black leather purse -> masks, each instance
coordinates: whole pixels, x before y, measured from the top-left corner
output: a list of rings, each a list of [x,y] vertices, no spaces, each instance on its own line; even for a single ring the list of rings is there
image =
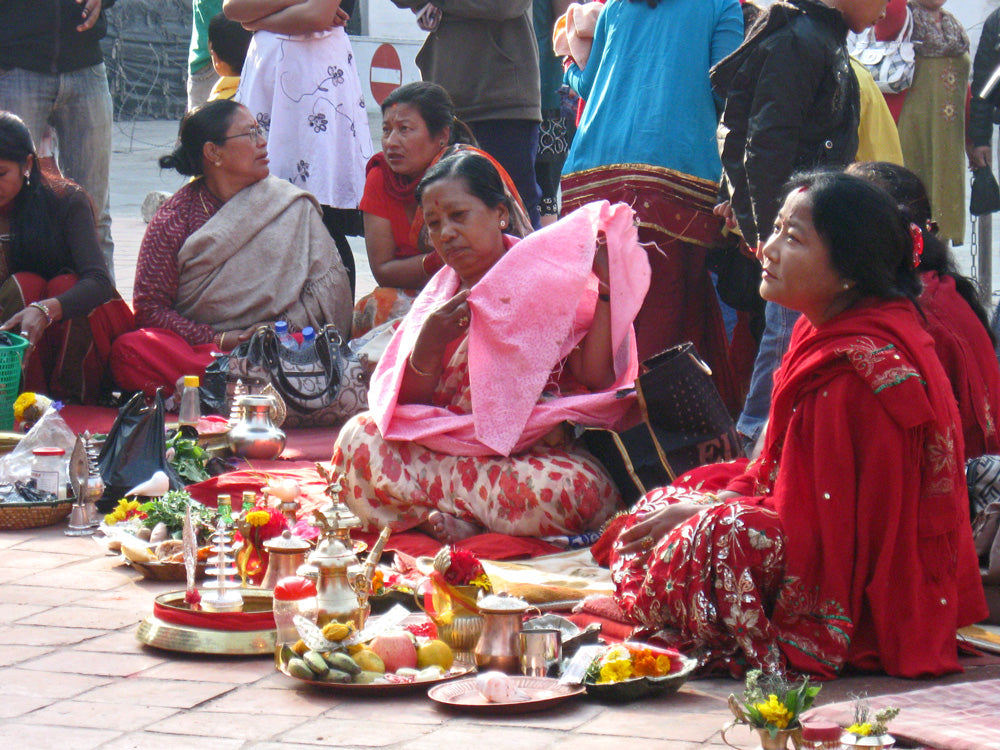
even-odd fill
[[[990,167],[983,166],[973,169],[970,203],[970,213],[975,216],[991,214],[1000,210],[1000,186],[994,176]]]
[[[698,355],[692,343],[686,342],[670,348],[643,363],[646,370],[635,382],[642,419],[640,423],[623,432],[591,428],[584,430],[584,441],[587,448],[603,463],[628,505],[653,488],[668,484],[687,471],[698,466],[734,459],[743,454],[733,421],[711,377],[711,369]]]

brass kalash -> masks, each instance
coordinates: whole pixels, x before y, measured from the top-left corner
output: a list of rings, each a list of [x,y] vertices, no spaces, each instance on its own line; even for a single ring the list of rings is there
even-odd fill
[[[331,621],[352,622],[358,630],[362,630],[370,613],[369,599],[372,578],[389,533],[388,528],[384,530],[370,552],[364,564],[360,563],[354,551],[354,544],[350,536],[350,530],[361,526],[363,522],[341,501],[342,485],[322,464],[316,464],[317,470],[327,483],[325,492],[331,500],[331,504],[314,512],[315,525],[321,529],[322,537],[299,574],[314,577],[317,582],[318,625],[321,627]]]

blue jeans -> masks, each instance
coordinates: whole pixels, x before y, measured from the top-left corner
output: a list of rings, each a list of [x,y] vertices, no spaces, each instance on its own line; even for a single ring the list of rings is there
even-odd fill
[[[113,280],[114,272],[109,195],[109,175],[111,151],[112,102],[104,63],[95,66],[60,74],[40,73],[17,68],[0,71],[0,107],[18,115],[29,128],[36,146],[40,143],[47,124],[52,126],[58,136],[59,152],[58,164],[64,176],[80,185],[89,195],[97,210],[97,234]]]
[[[758,440],[768,420],[774,373],[788,349],[793,327],[800,313],[767,301],[765,309],[765,328],[755,362],[749,389],[743,410],[737,423],[737,431],[754,442]]]

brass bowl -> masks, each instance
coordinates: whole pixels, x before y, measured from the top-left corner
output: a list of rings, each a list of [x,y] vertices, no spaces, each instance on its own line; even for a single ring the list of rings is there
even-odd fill
[[[273,656],[276,644],[276,631],[272,629],[245,631],[231,631],[194,627],[165,621],[151,614],[139,625],[136,636],[141,643],[157,648],[172,651],[201,654],[252,656]],[[272,592],[264,589],[241,589],[245,612],[265,612],[273,609]],[[156,603],[168,609],[190,610],[184,601],[185,591],[173,591],[156,597]]]

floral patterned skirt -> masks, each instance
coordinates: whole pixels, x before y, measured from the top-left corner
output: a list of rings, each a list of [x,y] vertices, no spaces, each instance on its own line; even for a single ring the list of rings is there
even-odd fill
[[[784,575],[784,537],[777,514],[766,508],[738,503],[721,503],[707,507],[660,539],[649,553],[622,555],[618,541],[613,548],[611,566],[618,604],[630,618],[656,634],[656,639],[698,657],[705,667],[725,666],[738,675],[747,667],[775,671],[782,663],[777,634],[770,620]],[[643,514],[682,500],[701,500],[702,494],[668,486],[648,493],[633,509],[627,529]]]
[[[483,527],[490,532],[533,537],[561,534],[575,534],[599,528],[621,505],[621,496],[601,465],[593,457],[564,439],[553,445],[539,443],[526,452],[512,456],[464,457],[439,453],[412,442],[384,440],[369,413],[354,416],[341,429],[332,460],[334,470],[343,476],[345,502],[370,530],[389,526],[395,531],[407,530],[425,522],[432,511],[439,510]]]

